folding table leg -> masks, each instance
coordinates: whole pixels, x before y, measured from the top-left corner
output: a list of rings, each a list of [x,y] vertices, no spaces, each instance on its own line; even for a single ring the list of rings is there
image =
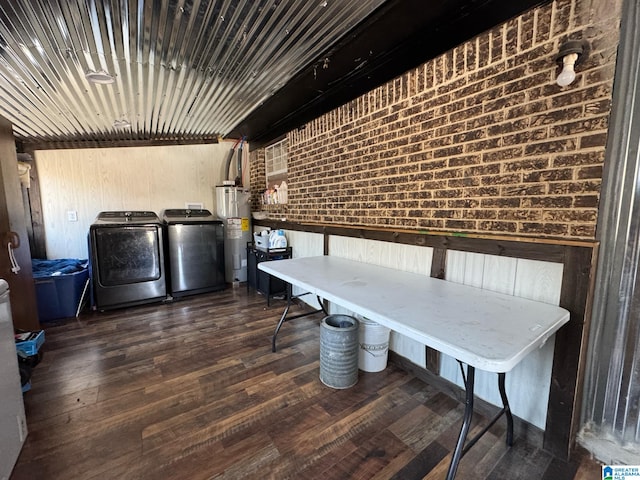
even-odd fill
[[[498,381],[500,394],[503,404],[503,412],[505,413],[507,420],[507,428],[506,443],[509,447],[513,445],[513,418],[508,401],[505,388],[505,373],[499,373],[498,375],[499,383]]]
[[[475,368],[468,365],[466,377],[463,372],[466,393],[465,408],[462,426],[460,432],[447,474],[447,480],[453,480],[455,477],[459,462],[463,454],[465,442],[470,426],[473,414],[474,392]]]
[[[309,312],[306,312],[292,316],[287,319],[287,315],[292,302],[293,297],[292,292],[292,287],[290,283],[287,283],[287,304],[283,313],[278,323],[274,333],[272,337],[272,352],[276,352],[276,338],[283,324],[287,320],[291,320],[322,312],[326,315],[328,315],[327,311],[322,300],[318,296],[317,298],[321,308],[317,310]],[[305,294],[298,295],[294,298],[296,298],[309,293],[303,293]]]
[[[498,385],[503,405],[503,407],[491,421],[479,432],[467,442],[466,439],[470,426],[473,413],[475,368],[471,366],[467,366],[467,373],[465,374],[462,362],[459,362],[465,386],[466,394],[465,409],[462,426],[452,458],[447,475],[447,480],[453,480],[455,476],[460,460],[467,452],[497,421],[504,414],[507,418],[507,427],[506,442],[508,446],[512,446],[513,442],[513,418],[508,401],[505,388],[505,373],[498,373]]]
[[[272,337],[272,352],[276,352],[276,339],[277,335],[285,320],[289,309],[291,305],[292,295],[292,288],[290,283],[287,283],[287,294],[286,292],[287,300],[287,304],[283,313],[278,323],[274,333]]]

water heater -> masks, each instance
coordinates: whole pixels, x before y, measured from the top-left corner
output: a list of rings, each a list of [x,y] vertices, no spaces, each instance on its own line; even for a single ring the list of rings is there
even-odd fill
[[[224,241],[225,261],[225,280],[230,283],[247,281],[247,244],[252,238],[250,226],[250,192],[242,187],[237,187],[233,184],[225,184],[215,187],[216,197],[216,212],[218,217],[224,221],[225,229]]]

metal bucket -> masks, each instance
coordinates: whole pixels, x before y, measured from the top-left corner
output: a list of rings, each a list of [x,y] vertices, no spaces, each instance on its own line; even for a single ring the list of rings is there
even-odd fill
[[[337,389],[343,389],[348,388],[356,384],[358,379],[358,322],[353,316],[337,314],[324,317],[321,322],[320,341],[320,380],[327,386]]]

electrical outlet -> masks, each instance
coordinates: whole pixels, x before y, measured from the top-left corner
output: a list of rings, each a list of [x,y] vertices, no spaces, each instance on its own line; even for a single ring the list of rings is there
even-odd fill
[[[77,215],[77,211],[73,210],[69,210],[71,211],[67,211],[67,217],[69,222],[74,222],[78,221]]]

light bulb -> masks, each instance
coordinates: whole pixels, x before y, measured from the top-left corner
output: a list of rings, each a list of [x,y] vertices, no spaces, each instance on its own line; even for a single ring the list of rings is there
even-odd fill
[[[575,79],[576,75],[574,69],[575,62],[577,61],[578,55],[577,53],[572,53],[563,57],[563,68],[561,72],[558,76],[556,80],[557,84],[562,87],[567,86],[572,83]]]

